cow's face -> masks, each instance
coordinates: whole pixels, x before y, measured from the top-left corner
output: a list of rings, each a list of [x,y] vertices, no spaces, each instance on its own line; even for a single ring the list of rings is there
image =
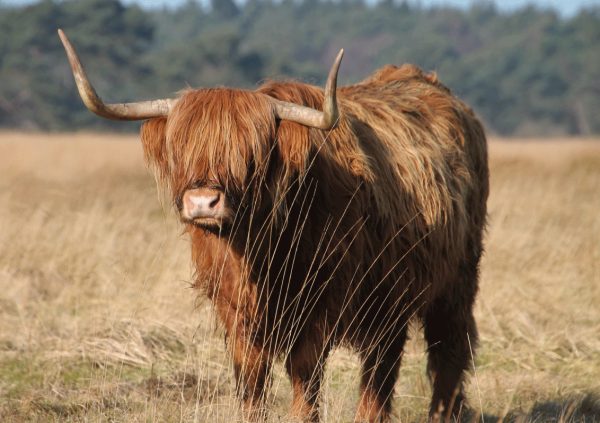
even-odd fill
[[[280,155],[275,145],[276,121],[272,107],[263,95],[239,90],[216,89],[193,91],[184,94],[171,114],[166,118],[157,118],[146,122],[142,128],[142,139],[146,157],[155,167],[161,179],[170,191],[177,210],[182,221],[219,235],[229,234],[232,228],[265,208],[261,193],[268,189],[266,179],[273,162]]]

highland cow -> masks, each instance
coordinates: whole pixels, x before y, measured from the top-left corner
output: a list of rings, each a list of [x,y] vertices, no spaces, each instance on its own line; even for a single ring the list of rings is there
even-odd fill
[[[283,358],[293,389],[292,413],[304,421],[317,421],[320,386],[328,353],[338,345],[348,345],[360,355],[362,366],[357,421],[386,421],[390,417],[393,396],[410,320],[421,322],[428,347],[428,371],[433,391],[429,413],[432,420],[456,418],[465,404],[463,381],[478,336],[472,310],[477,288],[488,192],[487,146],[484,131],[475,114],[432,75],[410,65],[383,67],[364,81],[336,89],[336,78],[342,55],[340,51],[330,73],[325,90],[299,82],[267,82],[254,91],[226,88],[185,90],[178,98],[123,104],[103,104],[89,83],[72,46],[61,32],[81,96],[89,109],[106,118],[132,120],[147,119],[140,130],[145,156],[169,191],[190,239],[197,276],[195,286],[209,297],[225,329],[244,412],[249,419],[263,419],[272,361]]]

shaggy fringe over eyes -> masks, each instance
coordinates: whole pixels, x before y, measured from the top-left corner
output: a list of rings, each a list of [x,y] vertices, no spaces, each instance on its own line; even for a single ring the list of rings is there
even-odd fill
[[[263,176],[267,169],[271,147],[270,142],[274,137],[275,129],[275,116],[271,105],[266,98],[247,91],[219,88],[217,89],[195,90],[184,92],[168,119],[161,118],[148,121],[142,128],[142,138],[146,155],[155,166],[163,183],[167,184],[175,199],[197,181],[207,184],[218,183],[230,192],[243,193],[251,181],[249,172]]]

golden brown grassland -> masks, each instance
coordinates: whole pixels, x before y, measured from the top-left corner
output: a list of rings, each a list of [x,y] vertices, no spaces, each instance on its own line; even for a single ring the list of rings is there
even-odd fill
[[[187,241],[167,204],[162,206],[152,177],[143,165],[141,147],[134,136],[94,135],[33,135],[0,132],[0,421],[236,421],[239,417],[233,393],[232,374],[223,339],[206,301],[195,302]],[[485,421],[600,421],[600,141],[570,139],[550,141],[496,140],[491,143],[491,190],[489,226],[477,311],[481,342],[468,388],[471,406],[484,414]],[[425,421],[429,391],[425,371],[425,353],[419,332],[414,329],[395,396],[396,417],[404,421]],[[339,350],[329,359],[323,404],[325,422],[350,422],[357,397],[358,363],[350,351]],[[281,366],[277,367],[271,397],[271,421],[285,421],[290,391]]]

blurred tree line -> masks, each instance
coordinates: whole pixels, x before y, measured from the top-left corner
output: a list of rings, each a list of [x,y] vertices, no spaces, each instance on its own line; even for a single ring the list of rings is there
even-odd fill
[[[65,55],[55,32],[58,27],[63,28],[76,46],[99,94],[107,101],[126,101],[171,96],[183,88],[224,85],[251,88],[267,77],[293,77],[310,83],[321,84],[337,50],[344,46],[346,53],[340,74],[341,83],[356,82],[386,63],[415,63],[427,70],[435,70],[445,84],[475,108],[490,132],[506,135],[600,134],[600,7],[590,8],[571,18],[561,18],[556,12],[528,7],[510,13],[500,12],[490,0],[476,3],[468,10],[445,7],[425,8],[412,1],[383,0],[374,4],[359,0],[247,0],[241,4],[230,0],[214,0],[208,4],[189,0],[179,7],[147,10],[115,0],[43,0],[24,8],[5,5],[0,1],[0,127],[48,130],[92,128],[132,129],[132,125],[114,124],[95,117],[85,110],[76,92]]]

